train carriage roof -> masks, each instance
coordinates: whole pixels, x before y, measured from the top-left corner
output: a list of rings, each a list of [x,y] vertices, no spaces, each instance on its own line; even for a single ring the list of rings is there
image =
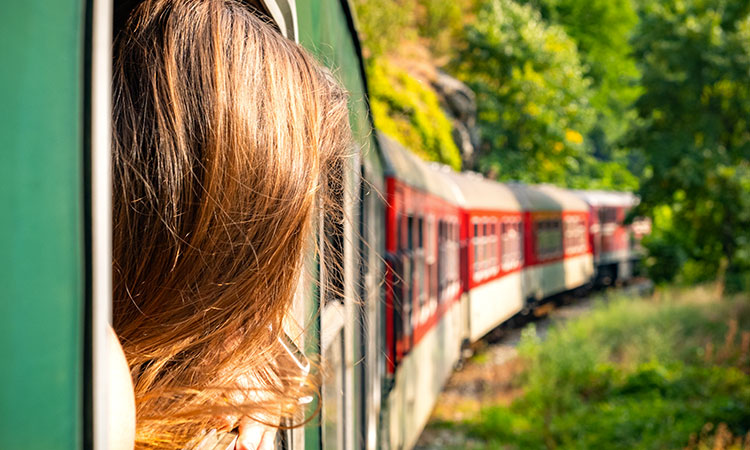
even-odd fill
[[[507,185],[494,181],[485,178],[481,175],[473,172],[464,172],[458,173],[443,165],[441,169],[455,182],[459,189],[463,198],[462,206],[469,209],[473,209],[507,211],[522,211],[522,206],[511,189]]]
[[[447,174],[422,160],[393,139],[381,132],[377,132],[377,138],[383,153],[385,164],[385,176],[391,176],[415,188],[440,197],[449,202],[458,205],[463,205],[463,198],[458,187]]]
[[[550,185],[527,185],[519,183],[511,183],[507,185],[515,194],[525,211],[578,211],[587,212],[589,208],[588,204],[576,196],[572,191]]]
[[[595,191],[590,191],[578,190],[572,192],[592,207],[625,207],[627,208],[635,206],[639,203],[639,198],[632,193],[628,192],[604,191],[599,190]]]

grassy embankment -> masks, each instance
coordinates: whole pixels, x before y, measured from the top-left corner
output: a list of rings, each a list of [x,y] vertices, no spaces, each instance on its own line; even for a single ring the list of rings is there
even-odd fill
[[[597,304],[590,313],[576,319],[553,325],[544,339],[539,339],[533,325],[525,329],[518,350],[521,373],[513,378],[515,399],[503,405],[484,405],[482,409],[459,422],[446,421],[432,426],[452,427],[470,437],[467,447],[509,449],[642,449],[743,450],[750,448],[750,300],[746,297],[721,298],[713,287],[685,291],[663,290],[646,299],[619,298]]]

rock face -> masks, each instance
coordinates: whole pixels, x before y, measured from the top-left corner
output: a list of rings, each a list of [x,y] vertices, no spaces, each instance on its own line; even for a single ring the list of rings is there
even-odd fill
[[[442,71],[438,70],[430,82],[440,98],[442,108],[453,124],[453,138],[461,153],[464,167],[468,169],[473,168],[479,143],[479,131],[476,125],[476,118],[477,110],[474,92],[465,84]]]

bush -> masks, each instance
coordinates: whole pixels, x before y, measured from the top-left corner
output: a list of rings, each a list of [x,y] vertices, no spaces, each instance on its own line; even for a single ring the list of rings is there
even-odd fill
[[[596,111],[591,104],[591,80],[587,78],[575,43],[562,28],[545,22],[538,11],[529,6],[520,5],[512,0],[491,0],[483,3],[476,20],[466,28],[466,48],[457,55],[453,68],[458,75],[476,94],[479,126],[484,146],[478,160],[479,169],[493,177],[528,182],[546,182],[569,186],[590,176],[587,164],[593,162],[590,143],[585,138],[596,121]]]
[[[422,84],[403,70],[383,59],[374,59],[368,64],[371,110],[377,127],[426,160],[444,163],[457,170],[461,169],[461,154],[451,135],[452,124],[440,107],[437,95],[429,87]]]
[[[501,444],[524,449],[568,448],[573,449],[678,449],[687,445],[706,423],[723,423],[730,433],[742,435],[750,430],[750,377],[740,369],[747,370],[748,350],[736,342],[750,339],[750,330],[740,339],[739,323],[750,323],[750,306],[746,302],[660,301],[617,299],[608,303],[599,303],[589,316],[561,325],[554,326],[542,342],[532,326],[524,331],[519,351],[526,364],[526,372],[521,384],[525,394],[508,407],[489,407],[468,424],[470,432],[497,447]],[[739,322],[726,324],[727,317],[737,317]],[[660,297],[673,297],[675,292],[666,291]],[[707,348],[721,349],[714,353]]]

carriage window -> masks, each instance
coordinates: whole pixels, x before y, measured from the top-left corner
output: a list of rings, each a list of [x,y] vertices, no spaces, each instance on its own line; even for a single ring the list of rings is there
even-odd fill
[[[433,253],[435,247],[434,236],[434,220],[432,216],[428,216],[425,222],[425,240],[424,244],[425,248],[425,254],[426,264],[432,264],[434,258]]]
[[[487,236],[487,224],[483,224],[479,226],[479,271],[484,270],[486,258],[487,258],[486,249],[488,248],[484,245],[485,241],[485,236]]]
[[[473,228],[473,235],[472,239],[473,245],[473,271],[475,274],[478,272],[480,255],[479,254],[479,224],[475,222]]]
[[[525,259],[525,255],[524,236],[525,236],[523,226],[523,222],[519,220],[515,225],[515,229],[517,233],[518,249],[518,265],[521,266],[524,264]]]
[[[483,255],[482,262],[482,269],[484,270],[488,268],[489,262],[490,257],[488,244],[489,238],[489,233],[488,235],[489,228],[488,223],[485,221],[482,226],[482,251]]]
[[[517,236],[515,234],[515,228],[513,224],[509,222],[503,224],[501,248],[501,255],[503,270],[510,270],[514,268],[513,259],[513,250],[515,250],[512,245],[513,239],[517,240]]]
[[[424,246],[424,235],[423,237],[424,229],[424,223],[423,218],[419,217],[417,220],[417,248],[422,249]]]
[[[565,251],[568,253],[580,253],[586,251],[586,234],[585,219],[580,216],[571,216],[565,218],[564,225],[564,239]]]
[[[437,258],[437,245],[438,241],[437,232],[435,225],[435,216],[428,216],[426,223],[427,228],[426,235],[426,240],[425,244],[426,250],[426,260],[427,264],[434,264]]]
[[[438,223],[438,255],[437,259],[438,271],[438,301],[441,302],[443,297],[443,290],[445,282],[445,232],[445,224],[443,220],[439,218]]]
[[[520,266],[523,259],[523,242],[521,232],[521,222],[517,220],[504,222],[502,226],[501,246],[502,254],[502,267],[504,271],[510,271]]]
[[[545,254],[546,248],[546,240],[547,236],[546,231],[546,221],[538,221],[534,223],[535,227],[536,241],[536,251],[537,255],[541,258]]]
[[[454,227],[455,236],[455,240],[457,244],[456,265],[456,269],[455,267],[457,279],[459,279],[461,275],[461,269],[460,265],[461,261],[460,259],[461,251],[461,243],[460,239],[461,239],[460,231],[458,223]]]
[[[425,275],[426,269],[425,264],[424,241],[424,220],[422,217],[418,217],[416,222],[417,246],[417,260],[415,261],[417,276],[415,281],[416,285],[415,287],[418,298],[418,303],[421,307],[425,303],[426,297],[425,281],[426,279]]]
[[[414,216],[407,216],[407,226],[406,230],[407,236],[406,242],[409,253],[404,259],[403,280],[404,285],[403,292],[402,301],[400,306],[403,310],[404,322],[403,328],[406,335],[411,335],[411,306],[413,301],[415,261],[414,252]]]
[[[495,269],[498,267],[497,260],[498,249],[497,242],[498,242],[497,235],[497,227],[496,222],[493,218],[493,221],[490,226],[490,236],[491,236],[489,244],[490,244],[490,250],[491,266],[493,270],[493,273],[495,273]]]
[[[617,212],[616,208],[604,207],[599,210],[598,214],[599,218],[599,222],[602,224],[612,223],[617,221]]]
[[[403,249],[404,241],[402,237],[402,225],[403,219],[401,214],[397,214],[396,222],[395,237],[394,247],[397,251]]]
[[[561,219],[545,219],[536,222],[536,230],[537,254],[540,259],[549,259],[562,255],[562,249],[563,241]]]
[[[344,304],[344,298],[343,294],[345,279],[344,268],[339,262],[337,257],[330,257],[324,253],[329,251],[331,255],[344,255],[344,225],[345,221],[343,212],[344,198],[343,190],[336,188],[334,180],[329,180],[329,191],[335,194],[333,200],[339,208],[334,208],[332,212],[323,216],[323,227],[318,233],[322,233],[323,247],[323,269],[321,273],[321,286],[329,286],[321,291],[326,304],[333,302]],[[334,173],[345,173],[343,162],[337,162]]]
[[[407,244],[407,248],[410,250],[414,249],[413,234],[413,226],[414,220],[412,216],[408,216],[407,219],[407,238],[406,240]]]

